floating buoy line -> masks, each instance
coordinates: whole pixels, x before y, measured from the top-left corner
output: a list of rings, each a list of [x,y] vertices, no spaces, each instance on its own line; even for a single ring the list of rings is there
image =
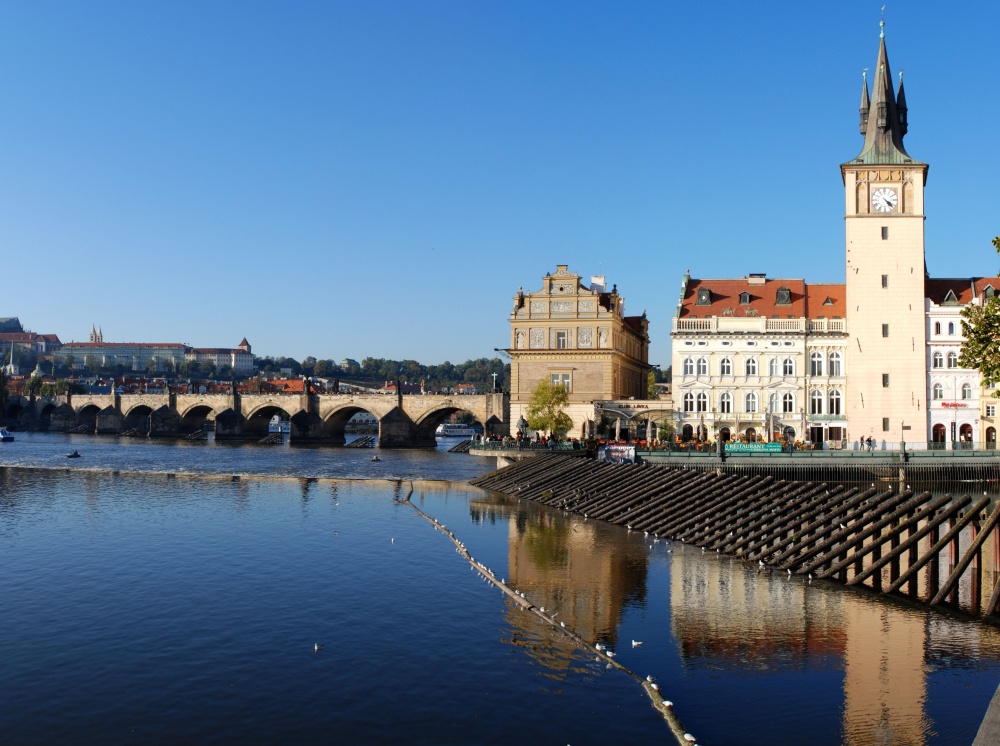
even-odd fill
[[[595,655],[597,661],[605,663],[607,667],[617,669],[641,685],[654,708],[661,714],[678,743],[687,746],[695,743],[695,738],[686,731],[674,709],[673,702],[663,697],[653,676],[641,677],[615,659],[615,653],[602,643],[591,643],[567,626],[565,622],[557,620],[558,612],[551,613],[544,607],[535,606],[524,593],[511,587],[505,578],[497,578],[493,571],[471,555],[464,543],[445,525],[423,511],[409,499],[414,491],[411,480],[409,492],[397,503],[407,505],[453,543],[458,554],[462,556],[484,581],[490,583],[518,605],[520,609],[533,614],[559,634],[569,639],[579,648]],[[633,648],[641,644],[633,641]]]

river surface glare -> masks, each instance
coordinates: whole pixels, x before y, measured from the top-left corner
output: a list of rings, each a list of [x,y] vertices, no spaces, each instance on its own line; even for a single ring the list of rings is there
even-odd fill
[[[653,675],[685,726],[703,744],[970,744],[1000,679],[1000,630],[976,620],[881,599],[834,584],[760,574],[740,561],[665,542],[472,488],[465,480],[494,469],[490,459],[437,451],[390,451],[162,443],[104,437],[16,433],[17,441],[0,445],[0,735],[3,744],[114,743],[273,743],[560,744],[673,743],[673,736],[641,688],[482,581],[444,535],[401,500],[412,489],[412,503],[449,527],[476,558],[590,642],[605,642],[636,675]]]

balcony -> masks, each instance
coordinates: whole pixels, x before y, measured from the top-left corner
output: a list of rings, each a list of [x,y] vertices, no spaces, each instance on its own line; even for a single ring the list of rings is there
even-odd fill
[[[729,334],[814,334],[825,333],[846,334],[846,319],[808,319],[804,318],[780,319],[757,317],[742,317],[715,316],[706,318],[673,318],[673,332],[678,333]]]

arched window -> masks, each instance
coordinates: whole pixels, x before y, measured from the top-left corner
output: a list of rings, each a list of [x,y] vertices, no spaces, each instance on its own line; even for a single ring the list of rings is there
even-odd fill
[[[934,334],[936,335],[940,335],[941,333],[941,323],[939,322],[935,322],[934,325]]]
[[[721,359],[720,364],[720,375],[727,376],[732,375],[732,361],[730,357],[726,357]]]
[[[829,406],[828,413],[831,415],[837,415],[841,414],[841,394],[839,390],[831,390],[829,394]]]
[[[750,392],[745,395],[745,406],[744,408],[746,413],[756,413],[758,401],[756,392]]]
[[[683,362],[683,375],[694,375],[694,360],[691,358],[685,358]]]
[[[946,427],[942,424],[935,424],[932,429],[932,438],[934,443],[944,443],[946,439]]]
[[[962,392],[962,399],[967,400],[971,399],[973,395],[973,389],[971,383],[964,383],[961,390]]]
[[[778,412],[779,404],[779,395],[776,393],[771,393],[768,398],[768,411],[773,414]]]
[[[707,412],[708,395],[704,392],[698,393],[696,398],[697,406],[697,412]]]
[[[782,365],[782,369],[783,375],[787,376],[791,376],[795,375],[795,366],[793,358],[785,358]]]
[[[768,367],[768,374],[773,377],[776,377],[780,375],[780,366],[778,358],[773,358],[769,360]]]
[[[841,360],[842,360],[840,352],[831,352],[829,356],[829,376],[841,376],[842,374]]]
[[[948,334],[950,335],[954,335],[955,333],[955,326],[954,322],[949,322],[948,325]]]
[[[993,427],[988,427],[986,430],[986,435],[987,447],[992,449],[996,449],[996,429]]]
[[[745,376],[757,376],[758,367],[757,358],[748,358],[745,362]]]
[[[810,414],[819,415],[823,413],[823,393],[818,390],[813,390],[810,395]]]
[[[725,392],[720,395],[719,402],[719,411],[723,414],[728,414],[732,413],[732,396],[730,392]]]
[[[933,359],[932,366],[934,368],[943,368],[943,354],[939,351],[933,352],[932,361]]]
[[[823,357],[822,353],[818,351],[813,351],[810,356],[810,376],[823,376]]]
[[[697,359],[697,375],[708,375],[708,361],[705,357]]]
[[[948,353],[947,364],[947,368],[954,368],[958,367],[958,354],[953,351]]]
[[[694,395],[690,392],[686,392],[683,397],[683,410],[685,413],[694,412]]]
[[[933,392],[932,398],[935,400],[939,400],[943,399],[943,385],[940,383],[935,383],[932,390]]]
[[[782,397],[782,409],[783,413],[789,413],[794,412],[794,395],[791,393],[785,393]]]

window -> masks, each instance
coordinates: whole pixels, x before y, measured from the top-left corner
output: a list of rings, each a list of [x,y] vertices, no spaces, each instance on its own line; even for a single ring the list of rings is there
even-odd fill
[[[791,376],[795,374],[795,369],[794,360],[791,358],[786,358],[783,362],[782,367],[782,371],[784,376]]]
[[[810,414],[819,415],[823,413],[823,400],[824,398],[822,392],[818,390],[813,390],[810,395]]]
[[[996,405],[986,405],[985,410],[985,417],[996,417]]]
[[[941,333],[941,323],[939,322],[935,322],[934,325],[934,334],[936,335],[940,335]]]
[[[884,417],[883,420],[882,428],[883,432],[888,432],[890,428],[890,424],[889,423],[890,421],[888,417]]]
[[[823,354],[817,351],[813,351],[810,356],[810,376],[823,376]]]
[[[933,353],[932,360],[932,368],[943,368],[943,354],[939,351]]]
[[[757,403],[758,401],[756,392],[750,392],[745,395],[745,413],[757,413]]]
[[[696,395],[697,412],[706,412],[707,410],[708,396],[706,392],[701,392]]]
[[[884,338],[889,336],[889,325],[887,324],[882,324],[882,337],[885,337]]]
[[[769,360],[769,376],[775,377],[779,375],[779,362],[777,358],[773,358]]]
[[[958,367],[958,354],[953,351],[949,352],[947,360],[947,368],[954,368]]]
[[[739,301],[741,305],[749,305],[751,301],[751,296],[749,292],[744,291],[739,294]]]
[[[779,396],[776,392],[769,395],[768,402],[768,411],[772,413],[777,413],[779,406]]]
[[[570,389],[570,374],[566,373],[561,374],[557,373],[553,373],[551,376],[551,381],[553,385],[561,385],[568,390]]]
[[[690,392],[686,392],[683,397],[683,410],[686,414],[694,411],[694,394]]]
[[[748,358],[745,362],[745,376],[756,376],[757,374],[758,367],[756,358]]]
[[[842,376],[841,359],[841,355],[837,352],[832,352],[829,356],[829,376]]]
[[[706,288],[702,288],[698,290],[696,305],[712,305],[712,295],[710,290]]]
[[[567,331],[556,331],[556,349],[567,349]]]
[[[699,358],[697,362],[697,375],[708,375],[708,360],[705,358]]]
[[[732,375],[732,360],[727,357],[721,359],[720,364],[720,375],[727,376]]]
[[[882,226],[881,229],[881,236],[882,240],[887,240],[888,238],[888,226]]]
[[[955,326],[954,322],[949,322],[948,325],[948,334],[950,335],[954,335],[955,333]]]
[[[882,384],[883,388],[888,388],[889,386],[889,374],[882,374]]]
[[[790,393],[785,393],[782,398],[782,413],[790,413],[794,412],[794,395]]]
[[[943,400],[943,387],[941,383],[934,383],[932,390],[932,398],[935,400]]]
[[[881,278],[882,284],[882,288],[888,288],[888,275],[882,275]]]
[[[728,414],[732,413],[732,394],[725,392],[720,395],[719,402],[719,409],[721,414]]]
[[[694,375],[694,360],[691,358],[685,358],[683,362],[683,375]]]
[[[829,396],[829,407],[828,412],[832,415],[837,415],[841,414],[841,394],[839,390],[831,390]]]
[[[973,394],[972,385],[969,383],[964,383],[961,390],[962,392],[962,399],[967,400],[971,399]]]
[[[785,287],[782,287],[777,290],[776,297],[776,305],[791,305],[791,292],[789,288]]]

